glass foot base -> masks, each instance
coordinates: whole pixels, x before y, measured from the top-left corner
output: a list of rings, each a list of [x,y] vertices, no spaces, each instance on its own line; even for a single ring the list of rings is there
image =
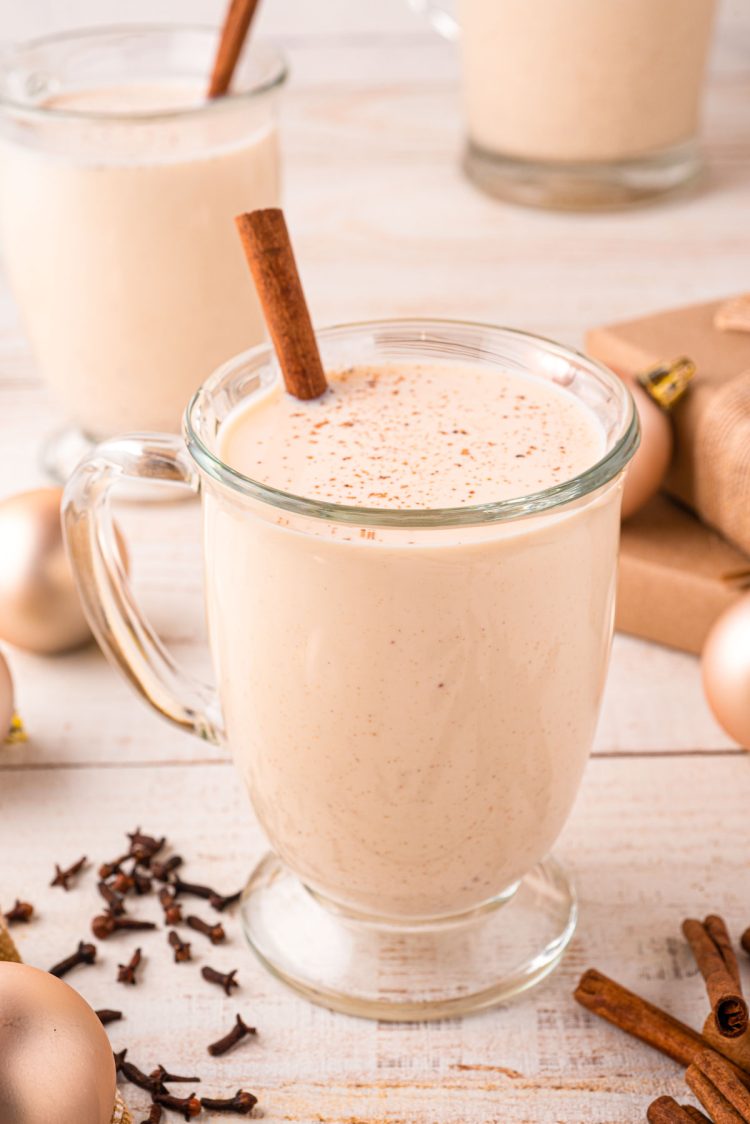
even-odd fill
[[[462,165],[468,178],[482,190],[495,197],[529,206],[580,211],[619,208],[636,204],[685,188],[696,181],[702,166],[697,146],[694,142],[679,145],[650,156],[603,163],[566,164],[531,161],[486,151],[468,141]]]
[[[64,486],[80,461],[94,450],[97,442],[73,425],[54,432],[46,438],[41,448],[39,459],[41,468],[52,483]],[[137,481],[129,480],[118,483],[115,495],[117,501],[141,503],[183,502],[188,499],[194,499],[195,495],[185,488],[168,482],[149,481],[140,486]]]
[[[256,868],[243,894],[241,904],[242,924],[251,947],[269,970],[309,1000],[343,1013],[387,1021],[417,1021],[457,1016],[498,1004],[537,984],[555,968],[573,934],[578,914],[573,889],[555,860],[544,860],[505,894],[467,914],[428,922],[403,923],[354,916],[311,893],[274,854],[269,854]]]

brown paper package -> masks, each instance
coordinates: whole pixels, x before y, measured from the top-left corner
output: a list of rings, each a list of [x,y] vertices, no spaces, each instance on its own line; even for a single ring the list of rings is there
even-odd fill
[[[697,374],[687,394],[672,410],[675,433],[675,454],[664,489],[694,510],[701,518],[750,555],[750,330],[721,331],[713,323],[722,300],[684,307],[592,330],[586,336],[587,351],[619,372],[634,374],[684,355],[696,362]]]
[[[679,505],[664,496],[657,496],[623,525],[619,573],[616,626],[619,630],[693,653],[700,653],[708,631],[719,614],[750,588],[750,560]]]

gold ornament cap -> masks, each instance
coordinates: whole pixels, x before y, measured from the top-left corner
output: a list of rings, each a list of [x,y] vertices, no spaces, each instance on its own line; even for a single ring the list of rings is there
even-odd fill
[[[687,357],[681,357],[669,363],[657,366],[636,376],[636,381],[663,410],[670,410],[683,397],[696,373],[696,364]]]

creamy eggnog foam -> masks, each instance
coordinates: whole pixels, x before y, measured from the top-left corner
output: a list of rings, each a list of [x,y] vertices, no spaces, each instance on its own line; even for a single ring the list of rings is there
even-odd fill
[[[592,741],[611,635],[620,487],[617,482],[567,508],[511,523],[433,530],[357,526],[300,516],[261,502],[225,503],[219,488],[203,490],[209,629],[229,741],[263,827],[277,851],[310,886],[337,901],[379,916],[422,917],[461,912],[507,888],[550,850],[569,812]],[[224,423],[216,444],[220,459],[256,480],[314,499],[393,509],[459,507],[515,496],[569,479],[601,458],[606,440],[595,416],[569,393],[543,380],[481,367],[406,364],[329,372],[330,388],[321,399],[303,404],[277,386],[245,401]]]
[[[277,205],[279,192],[277,138],[268,113],[243,105],[149,120],[147,115],[201,107],[202,93],[194,88],[166,83],[86,90],[61,96],[48,104],[52,112],[46,129],[0,142],[0,228],[6,267],[42,374],[71,419],[94,438],[134,429],[177,430],[188,397],[221,361],[265,338],[263,323],[234,227],[233,215],[252,208]],[[91,115],[60,125],[54,110]],[[118,113],[133,119],[112,123]]]

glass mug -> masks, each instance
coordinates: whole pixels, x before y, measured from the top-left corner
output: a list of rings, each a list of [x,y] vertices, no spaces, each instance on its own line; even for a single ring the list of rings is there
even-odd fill
[[[52,476],[64,480],[90,441],[135,429],[178,431],[185,403],[210,371],[228,356],[266,339],[263,320],[234,227],[235,213],[279,203],[279,162],[276,124],[277,96],[286,76],[285,62],[271,47],[253,43],[243,55],[230,97],[204,99],[217,39],[215,28],[136,26],[76,31],[11,47],[0,56],[0,238],[9,280],[42,375],[74,427],[52,438],[43,457]]]
[[[625,204],[673,190],[693,180],[701,167],[697,137],[707,58],[717,0],[525,0],[460,0],[453,5],[427,0],[410,0],[412,7],[426,14],[441,35],[461,40],[463,95],[468,137],[463,165],[470,179],[491,194],[528,204],[579,209]]]
[[[216,455],[221,425],[237,404],[262,393],[280,377],[273,351],[264,345],[226,362],[199,390],[185,412],[184,442],[171,435],[131,436],[104,442],[77,468],[65,491],[64,524],[69,552],[90,623],[106,654],[158,713],[208,741],[228,745],[274,851],[259,864],[243,893],[241,910],[248,941],[268,967],[307,996],[335,1009],[386,1019],[443,1017],[482,1007],[523,990],[553,970],[572,934],[576,916],[574,895],[561,869],[547,856],[569,814],[591,746],[605,677],[613,623],[621,489],[624,470],[638,443],[638,424],[629,394],[618,378],[595,362],[552,342],[507,329],[459,322],[416,320],[356,324],[323,330],[318,338],[325,367],[404,362],[468,363],[548,377],[587,404],[600,420],[607,447],[599,462],[572,480],[522,498],[467,508],[408,511],[347,507],[284,493],[237,473]],[[208,623],[218,693],[181,673],[135,605],[116,549],[109,499],[115,483],[173,481],[201,495]]]

